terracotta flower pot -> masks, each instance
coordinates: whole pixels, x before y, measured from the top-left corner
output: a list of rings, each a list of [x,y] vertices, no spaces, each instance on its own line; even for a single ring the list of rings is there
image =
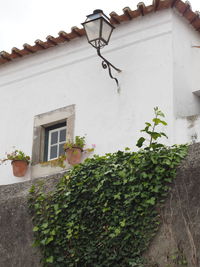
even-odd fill
[[[25,175],[27,171],[28,166],[28,162],[23,160],[14,160],[11,162],[13,169],[13,175],[17,177],[21,177],[25,176]]]
[[[83,150],[81,148],[77,147],[71,147],[73,148],[68,148],[64,151],[66,151],[66,156],[67,160],[70,165],[75,165],[80,163],[81,161],[82,154]]]

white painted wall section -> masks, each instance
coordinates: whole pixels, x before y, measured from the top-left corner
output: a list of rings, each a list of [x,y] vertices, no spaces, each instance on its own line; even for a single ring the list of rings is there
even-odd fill
[[[200,78],[199,71],[200,53],[200,49],[194,48],[195,45],[199,45],[200,41],[200,36],[188,22],[185,18],[184,18],[176,11],[174,11],[173,16],[173,65],[174,73],[173,71],[174,87],[174,101],[175,115],[180,117],[185,116],[190,116],[200,114],[200,98],[192,93],[195,91],[200,90]]]
[[[30,155],[32,151],[33,131],[33,120],[36,115],[74,104],[75,108],[75,135],[86,135],[87,145],[96,144],[95,154],[102,154],[115,151],[129,147],[134,148],[136,141],[141,135],[140,130],[144,127],[144,123],[153,117],[153,107],[158,106],[165,114],[168,122],[167,133],[169,137],[166,144],[173,144],[174,140],[179,140],[176,131],[177,123],[175,114],[199,113],[198,101],[190,95],[193,89],[191,84],[189,90],[182,89],[184,82],[175,80],[175,74],[180,80],[182,64],[187,64],[191,59],[189,54],[187,61],[181,64],[181,54],[175,55],[178,47],[177,40],[174,33],[176,24],[184,28],[189,26],[177,22],[172,10],[164,10],[123,24],[116,27],[108,47],[102,49],[102,54],[114,65],[123,70],[120,74],[113,72],[119,80],[121,89],[120,94],[117,93],[117,88],[115,83],[101,66],[101,59],[97,57],[95,49],[88,45],[86,38],[81,38],[48,50],[31,55],[0,67],[0,119],[1,123],[0,140],[0,158],[4,157],[4,153],[11,150],[13,145]],[[21,181],[32,178],[30,170],[24,179],[13,177],[9,164],[0,166],[0,184],[7,184]],[[183,110],[187,99],[194,111]],[[183,39],[190,33],[191,29],[183,35]],[[188,44],[184,44],[183,49],[188,50]],[[183,94],[179,100],[179,93]],[[183,76],[187,72],[185,68]]]

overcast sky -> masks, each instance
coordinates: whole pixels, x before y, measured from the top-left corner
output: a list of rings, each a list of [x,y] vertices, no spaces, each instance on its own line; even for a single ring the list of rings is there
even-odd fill
[[[10,52],[12,47],[17,47],[21,49],[23,44],[26,43],[33,45],[36,39],[40,39],[44,41],[48,35],[57,36],[58,32],[62,30],[70,33],[71,26],[76,26],[81,27],[80,23],[84,21],[87,15],[93,12],[94,9],[102,9],[107,15],[113,11],[117,12],[119,15],[122,14],[122,9],[128,6],[132,9],[136,9],[136,4],[142,0],[73,0],[4,0],[0,0],[1,5],[0,24],[0,51],[5,51]],[[200,0],[191,0],[190,2],[194,11],[199,10],[200,12]],[[143,2],[147,5],[152,3],[152,0],[144,0]]]

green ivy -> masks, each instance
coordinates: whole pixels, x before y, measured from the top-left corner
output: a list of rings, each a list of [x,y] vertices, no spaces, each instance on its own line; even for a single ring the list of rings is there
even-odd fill
[[[172,146],[171,148],[163,146],[153,149],[145,149],[137,152],[121,151],[103,156],[96,156],[73,168],[57,185],[56,189],[49,193],[45,193],[40,186],[32,187],[30,193],[30,208],[33,219],[35,236],[35,245],[40,247],[43,257],[43,266],[64,267],[138,267],[145,266],[142,256],[159,227],[160,220],[158,210],[159,205],[164,201],[171,183],[176,174],[176,168],[187,153],[187,145]]]

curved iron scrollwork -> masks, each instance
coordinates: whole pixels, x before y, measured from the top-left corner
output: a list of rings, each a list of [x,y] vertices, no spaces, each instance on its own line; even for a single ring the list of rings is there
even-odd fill
[[[102,63],[102,67],[105,69],[109,68],[108,69],[109,75],[111,78],[115,80],[118,88],[119,90],[119,83],[117,78],[115,76],[114,78],[111,71],[111,67],[115,69],[117,72],[121,72],[121,70],[117,68],[113,65],[101,55],[100,51],[100,47],[98,50],[97,48],[97,52],[98,56],[102,58],[103,59]]]

